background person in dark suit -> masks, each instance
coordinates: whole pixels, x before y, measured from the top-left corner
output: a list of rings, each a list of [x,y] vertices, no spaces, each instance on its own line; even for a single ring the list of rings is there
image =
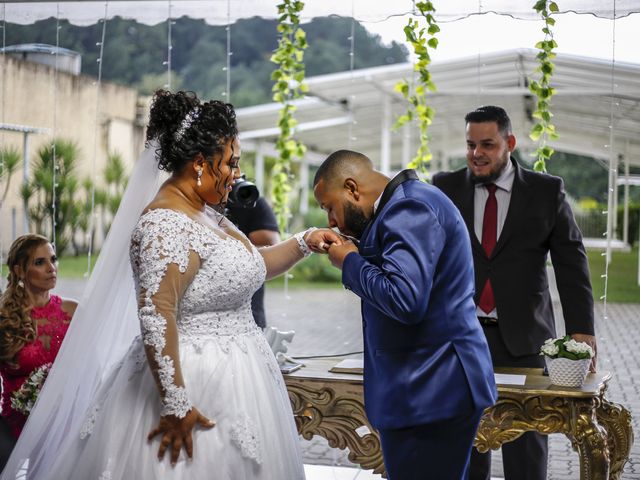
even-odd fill
[[[374,170],[370,160],[360,153],[344,150],[331,154],[320,167],[314,179],[314,195],[327,214],[330,227],[338,227],[341,233],[360,240],[358,248],[351,242],[333,242],[327,247],[331,262],[342,270],[342,283],[362,299],[365,409],[370,423],[379,430],[386,469],[390,480],[454,480],[467,478],[469,457],[480,417],[484,409],[495,402],[496,392],[489,350],[475,315],[472,260],[469,238],[458,210],[440,190],[419,180],[414,170],[405,170],[392,179]]]
[[[586,341],[596,350],[594,331],[593,300],[587,261],[581,235],[565,196],[563,182],[560,178],[527,170],[519,166],[510,155],[517,143],[507,114],[501,107],[485,106],[466,114],[467,169],[434,175],[433,183],[449,197],[461,212],[470,235],[475,269],[476,312],[489,344],[494,367],[544,367],[543,357],[539,356],[540,346],[546,339],[557,336],[546,270],[547,253],[551,254],[567,333],[579,341]],[[547,461],[547,437],[533,432],[529,432],[502,447],[504,471],[506,480],[546,479]],[[490,453],[480,455],[474,448],[471,463],[471,480],[490,479]],[[596,370],[594,357],[591,370]]]

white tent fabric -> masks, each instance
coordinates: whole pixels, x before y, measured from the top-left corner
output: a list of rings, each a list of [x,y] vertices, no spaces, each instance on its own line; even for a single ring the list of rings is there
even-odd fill
[[[308,163],[317,163],[333,150],[346,146],[366,153],[377,165],[395,170],[408,163],[417,148],[418,133],[414,126],[408,129],[393,130],[391,126],[397,117],[406,110],[406,102],[393,88],[398,81],[413,76],[413,64],[404,63],[310,77],[306,80],[310,89],[307,98],[297,103],[296,119],[300,122],[296,130],[296,138],[304,142],[310,151],[318,154],[317,159],[308,154]],[[640,65],[558,53],[552,85],[558,90],[552,101],[551,108],[560,139],[550,143],[556,150],[590,156],[607,163],[613,153],[622,155],[632,165],[640,165]],[[428,102],[436,111],[436,117],[429,129],[430,147],[434,155],[434,168],[446,169],[451,159],[464,157],[466,146],[464,139],[464,115],[480,105],[494,104],[503,106],[510,114],[521,151],[526,159],[536,146],[527,136],[532,126],[531,112],[535,109],[535,100],[527,86],[535,76],[537,50],[516,49],[451,60],[433,62],[429,67],[438,91],[429,94]],[[280,104],[273,103],[237,109],[244,151],[254,142],[272,143],[279,132],[276,127]]]
[[[4,6],[4,19],[10,23],[28,24],[50,17],[59,17],[77,25],[91,25],[104,17],[107,3],[107,19],[116,16],[135,19],[140,22],[151,25],[165,21],[168,17],[177,18],[184,16],[203,19],[211,25],[227,24],[229,20],[233,23],[239,19],[257,16],[265,18],[277,18],[277,0],[203,0],[93,1],[38,2],[7,0]],[[307,0],[302,16],[303,21],[308,21],[315,17],[331,15],[349,17],[354,17],[365,24],[382,22],[392,17],[407,16],[414,12],[414,0],[397,0],[393,2],[364,0],[341,1],[331,0]],[[521,19],[537,19],[537,14],[532,8],[533,0],[456,0],[458,1],[434,2],[437,10],[435,16],[438,21],[452,21],[474,15],[492,12]],[[620,18],[640,11],[640,0],[564,0],[558,3],[561,13],[570,12],[593,15],[604,18]]]

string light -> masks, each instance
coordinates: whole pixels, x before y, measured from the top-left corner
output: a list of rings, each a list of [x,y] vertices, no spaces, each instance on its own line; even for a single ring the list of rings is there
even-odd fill
[[[609,177],[608,183],[607,202],[608,207],[606,212],[607,218],[606,245],[606,249],[604,254],[605,264],[605,271],[602,277],[604,280],[604,290],[603,294],[600,298],[603,302],[603,320],[608,320],[608,306],[607,299],[608,291],[609,267],[611,259],[611,243],[613,231],[613,217],[616,213],[614,209],[614,205],[613,186],[616,179],[617,172],[617,160],[614,149],[614,111],[616,107],[615,91],[617,86],[615,80],[615,60],[616,38],[616,0],[613,0],[612,41],[611,85],[611,98],[610,113],[609,136],[609,145],[604,146],[609,148],[609,167],[608,171]],[[614,169],[614,160],[616,168]]]
[[[482,90],[481,83],[482,85],[481,76],[482,71],[481,66],[481,50],[480,43],[478,43],[478,49],[476,67],[476,77],[477,89],[476,96],[477,94],[476,104],[479,105],[481,104],[481,92]],[[478,0],[478,15],[482,15],[483,7],[482,0]]]
[[[5,51],[6,45],[6,6],[3,2],[2,7],[2,21],[0,25],[2,32],[2,93],[1,110],[0,114],[2,123],[5,124],[5,110],[6,88],[6,55]],[[5,139],[5,132],[2,130],[0,145],[0,171],[6,174],[4,169],[5,165],[4,154],[6,146]],[[0,234],[0,255],[4,260],[4,238],[2,234]],[[4,261],[0,261],[0,278],[4,278]],[[0,202],[0,222],[3,218],[4,202]]]
[[[226,72],[226,88],[224,92],[222,92],[222,96],[224,96],[227,102],[231,102],[230,72],[231,68],[231,56],[234,54],[231,50],[231,13],[230,0],[227,0],[227,24],[225,29],[226,31],[226,60],[225,65],[222,70]]]
[[[106,27],[108,15],[108,2],[105,2],[104,16],[102,20],[102,26],[101,41],[96,44],[100,47],[98,60],[97,58],[98,68],[98,75],[96,85],[96,98],[95,117],[94,140],[92,166],[91,203],[91,211],[89,219],[88,240],[87,269],[84,277],[88,277],[91,271],[91,261],[93,246],[93,233],[95,226],[95,189],[97,169],[96,164],[97,150],[98,132],[100,124],[99,119],[101,104],[101,86],[104,48],[106,33]]]
[[[60,40],[59,42],[60,22],[60,6],[58,2],[56,5],[56,42],[54,54],[55,56],[54,63],[52,88],[53,106],[53,113],[52,142],[51,146],[52,150],[52,206],[51,231],[52,245],[56,250],[56,234],[57,224],[56,220],[57,214],[57,175],[58,165],[56,140],[57,132],[57,114],[58,104],[57,100],[58,82],[59,56]]]
[[[351,20],[350,35],[348,39],[350,43],[349,61],[350,65],[350,81],[351,85],[350,89],[353,93],[353,86],[355,79],[354,75],[355,61],[355,11],[354,0],[352,0],[351,7]],[[355,94],[351,93],[349,97],[348,111],[350,119],[348,126],[348,137],[347,139],[348,149],[352,149],[352,142],[354,142],[358,139],[353,135],[353,129],[356,124],[354,107],[356,96]]]
[[[167,82],[165,86],[168,90],[171,90],[172,82],[171,74],[172,66],[171,68],[172,56],[172,27],[173,23],[172,16],[172,4],[171,0],[168,0],[167,38],[167,60],[162,64],[167,66]]]

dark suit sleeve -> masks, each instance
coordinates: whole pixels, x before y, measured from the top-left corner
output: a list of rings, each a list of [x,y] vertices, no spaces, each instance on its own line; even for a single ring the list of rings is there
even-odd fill
[[[593,298],[587,257],[582,240],[582,235],[576,223],[570,206],[566,199],[563,183],[560,179],[558,183],[557,200],[557,214],[556,221],[549,240],[549,246],[561,302],[567,334],[580,333],[594,335],[594,325]]]
[[[359,254],[351,253],[345,259],[342,278],[344,285],[355,293],[364,301],[374,306],[387,316],[405,324],[416,324],[423,320],[427,311],[435,270],[445,242],[445,234],[433,211],[424,203],[410,199],[403,199],[388,205],[380,218],[377,230],[381,236],[380,251],[373,252],[369,255],[365,247]]]

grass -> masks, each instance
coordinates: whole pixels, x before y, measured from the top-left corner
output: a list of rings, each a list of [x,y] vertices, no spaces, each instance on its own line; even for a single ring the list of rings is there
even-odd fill
[[[617,303],[640,303],[640,287],[637,282],[638,268],[638,248],[637,246],[630,252],[613,252],[609,270],[607,290],[608,290],[607,301]],[[604,274],[605,266],[604,256],[597,250],[591,250],[587,252],[589,260],[594,297],[596,302],[600,302],[604,291],[604,279],[600,276]],[[83,278],[87,268],[87,256],[65,257],[60,258],[59,271],[61,277],[79,279]],[[289,281],[289,288],[298,289],[308,288],[323,289],[342,288],[341,282],[312,282],[307,279],[294,276]],[[267,282],[267,287],[271,289],[284,289],[284,275]],[[95,254],[92,258],[92,267],[97,259]]]
[[[613,252],[608,271],[607,298],[607,302],[620,303],[640,303],[640,286],[638,286],[638,247],[636,246],[629,252]],[[587,253],[589,260],[593,293],[596,302],[602,301],[601,297],[604,293],[604,288],[605,280],[602,276],[605,272],[605,258],[602,251],[598,250],[589,250]]]
[[[82,255],[80,256],[63,256],[59,261],[58,269],[60,278],[65,278],[80,279],[84,277],[87,270],[87,255]],[[92,269],[94,267],[98,257],[95,253],[91,258]]]

